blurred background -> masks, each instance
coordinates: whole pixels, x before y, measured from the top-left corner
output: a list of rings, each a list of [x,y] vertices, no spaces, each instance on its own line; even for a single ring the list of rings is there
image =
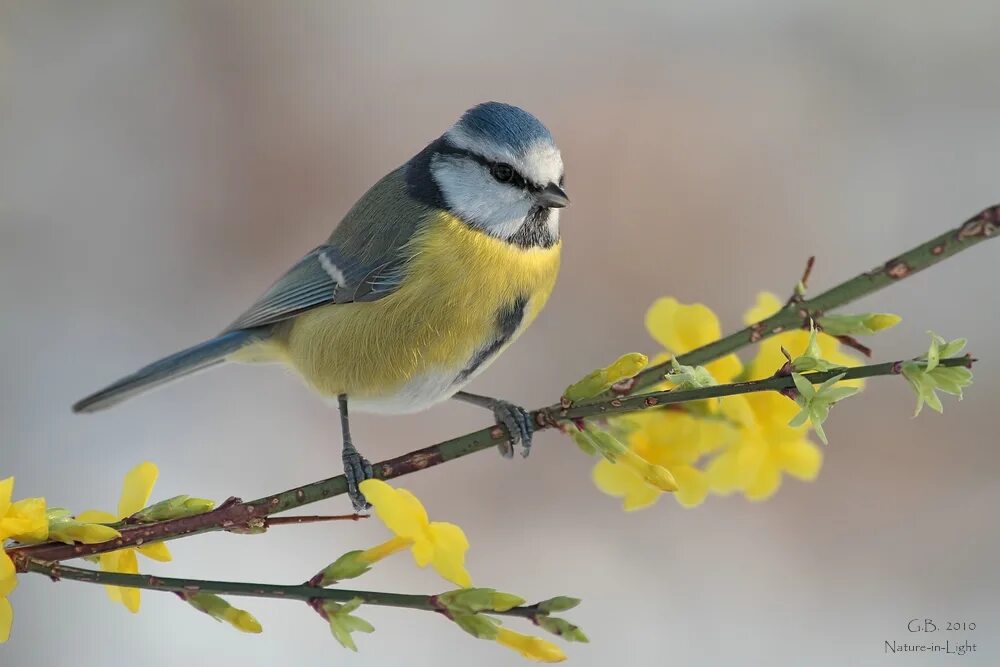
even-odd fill
[[[564,268],[550,305],[526,336],[469,388],[533,406],[551,403],[569,382],[627,350],[657,351],[641,325],[646,307],[662,294],[711,305],[732,330],[761,288],[787,294],[810,254],[817,256],[815,291],[861,272],[998,202],[1000,5],[986,0],[921,7],[899,0],[876,3],[724,0],[720,2],[545,3],[243,2],[0,2],[0,475],[16,475],[18,496],[39,495],[72,509],[114,508],[124,472],[150,459],[162,469],[155,496],[257,497],[340,471],[337,414],[277,367],[232,367],[187,381],[94,416],[71,416],[71,402],[155,358],[205,338],[226,325],[290,264],[320,241],[369,185],[444,131],[466,107],[491,98],[521,105],[548,123],[562,148],[573,205],[563,214]],[[937,665],[947,656],[884,655],[884,641],[919,641],[905,629],[911,617],[977,622],[977,631],[929,638],[977,643],[972,661],[994,665],[1000,653],[997,415],[999,318],[995,287],[1000,245],[987,244],[851,307],[900,313],[905,323],[876,339],[876,358],[886,361],[926,349],[926,329],[968,338],[980,361],[968,399],[912,420],[913,395],[901,380],[872,380],[863,399],[848,401],[830,419],[826,465],[815,483],[790,481],[767,503],[715,498],[689,512],[669,498],[631,515],[591,485],[589,461],[557,433],[540,434],[532,459],[508,462],[488,452],[404,479],[434,516],[463,525],[472,543],[468,564],[476,582],[538,598],[571,593],[586,601],[568,616],[587,631],[592,644],[567,646],[572,664]],[[474,640],[434,615],[380,608],[363,613],[378,629],[350,655],[304,604],[243,600],[266,628],[262,636],[243,636],[194,612],[169,595],[145,593],[139,617],[111,604],[97,587],[24,576],[13,597],[16,615],[13,640],[0,648],[0,665],[509,665],[520,659],[494,644]],[[281,528],[262,536],[211,535],[172,543],[175,563],[142,563],[153,573],[278,582],[299,582],[346,550],[371,546],[387,534],[378,522]],[[354,418],[355,439],[373,459],[382,459],[486,425],[480,409],[450,403],[418,416]],[[364,588],[432,593],[442,582],[399,556],[364,577]],[[313,509],[348,512],[343,497]]]

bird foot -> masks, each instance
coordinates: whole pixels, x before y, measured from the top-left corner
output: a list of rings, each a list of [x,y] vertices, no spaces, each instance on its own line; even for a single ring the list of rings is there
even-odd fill
[[[360,482],[374,477],[374,471],[369,461],[363,457],[353,448],[343,450],[343,458],[344,471],[348,488],[348,494],[356,511],[363,511],[371,507],[359,489]]]
[[[510,439],[498,444],[498,448],[503,458],[513,458],[514,446],[520,443],[522,457],[527,458],[530,452],[534,427],[529,412],[523,408],[507,401],[495,399],[489,407],[492,411],[498,423],[506,427],[510,435]]]

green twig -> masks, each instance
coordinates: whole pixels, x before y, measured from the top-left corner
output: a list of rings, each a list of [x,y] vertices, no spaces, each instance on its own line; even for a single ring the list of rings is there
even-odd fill
[[[45,562],[17,555],[15,561],[21,571],[37,573],[47,576],[54,581],[65,580],[166,592],[173,592],[188,595],[207,593],[219,595],[282,599],[309,602],[316,600],[331,600],[344,603],[359,597],[364,604],[396,607],[437,612],[443,612],[443,607],[436,602],[435,596],[406,594],[336,588],[323,588],[306,584],[290,585],[202,580],[196,579],[162,577],[151,575],[108,572],[72,567],[54,562]],[[524,605],[501,612],[490,611],[491,614],[533,618],[541,612],[536,605]]]

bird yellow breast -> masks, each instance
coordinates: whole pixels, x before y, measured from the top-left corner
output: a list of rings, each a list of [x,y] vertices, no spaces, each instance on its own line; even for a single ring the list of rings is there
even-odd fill
[[[459,373],[481,348],[496,339],[498,313],[522,299],[526,300],[524,316],[512,340],[532,322],[546,302],[554,286],[560,262],[560,242],[549,248],[521,248],[474,230],[449,214],[441,213],[411,242],[413,256],[401,286],[388,296],[373,302],[329,305],[313,310],[291,321],[283,338],[286,359],[318,392],[330,396],[346,393],[350,398],[377,399],[395,394],[418,378],[436,374],[443,378]]]

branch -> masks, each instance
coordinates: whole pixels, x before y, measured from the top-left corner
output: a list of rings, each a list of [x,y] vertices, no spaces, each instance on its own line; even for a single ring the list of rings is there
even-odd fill
[[[798,301],[793,298],[776,314],[717,341],[677,357],[679,364],[693,366],[702,365],[754,343],[787,330],[808,327],[808,319],[817,319],[821,314],[878,291],[992,237],[1000,230],[1000,203],[984,210],[961,225],[874,268],[834,287],[811,299]],[[622,391],[610,391],[593,398],[597,401],[645,389],[660,382],[671,366],[669,361],[646,368]],[[808,280],[808,268],[804,278]]]
[[[234,582],[162,577],[151,575],[106,572],[67,566],[58,563],[41,561],[16,554],[14,559],[19,571],[44,574],[54,581],[65,579],[82,582],[176,593],[187,595],[206,593],[220,595],[295,600],[309,603],[315,600],[332,600],[344,603],[359,597],[364,604],[405,608],[443,613],[444,609],[436,600],[436,596],[405,594],[335,588],[323,588],[306,584],[292,585],[281,585],[261,583]],[[507,615],[532,619],[541,613],[537,605],[524,605],[501,612],[489,611],[490,615]]]
[[[598,416],[634,412],[649,408],[657,408],[674,404],[749,393],[768,391],[784,392],[795,388],[791,374],[777,374],[766,379],[719,385],[682,391],[667,390],[614,399],[600,403],[589,403],[560,410],[555,414],[551,414],[551,418],[559,420],[572,420]],[[815,385],[843,374],[842,380],[849,380],[901,374],[904,360],[847,368],[839,368],[828,371],[802,374]],[[939,360],[939,365],[943,367],[965,366],[970,368],[975,359],[967,356]]]
[[[211,531],[258,532],[268,524],[267,516],[346,493],[347,488],[344,476],[340,475],[246,503],[233,497],[211,512],[185,518],[144,525],[123,527],[119,538],[105,543],[68,545],[59,543],[48,543],[9,549],[8,554],[24,564],[28,558],[46,561],[57,561],[108,552],[153,541],[163,541]],[[562,422],[632,412],[713,398],[763,391],[786,391],[795,387],[791,375],[776,375],[765,379],[681,391],[667,390],[566,407],[558,405],[535,410],[530,414],[538,430],[556,427]],[[433,445],[372,466],[378,479],[391,479],[490,448],[508,436],[502,427],[496,426]],[[841,374],[847,380],[900,374],[903,360],[885,363],[804,374],[815,385]],[[974,360],[968,356],[941,360],[939,366],[971,366]]]
[[[773,316],[719,340],[678,357],[678,362],[685,365],[702,365],[790,328],[796,329],[822,313],[872,293],[956,254],[994,235],[1000,228],[1000,204],[986,209],[963,224],[873,269],[832,288],[812,299],[791,303]],[[11,549],[7,551],[48,561],[63,560],[106,552],[127,546],[218,530],[253,531],[265,528],[265,517],[346,493],[346,481],[343,475],[333,477],[245,503],[232,497],[214,511],[192,517],[138,526],[120,526],[122,537],[106,543],[90,545],[48,543]],[[660,406],[681,402],[681,392],[677,392],[668,400],[665,392],[629,397],[632,393],[660,383],[669,367],[669,362],[645,369],[630,381],[625,382],[562,415],[559,403],[530,413],[538,430],[554,427],[560,418],[579,418],[645,408],[647,399]],[[377,478],[390,479],[415,472],[492,447],[510,438],[505,426],[495,425],[384,461],[373,466]]]

